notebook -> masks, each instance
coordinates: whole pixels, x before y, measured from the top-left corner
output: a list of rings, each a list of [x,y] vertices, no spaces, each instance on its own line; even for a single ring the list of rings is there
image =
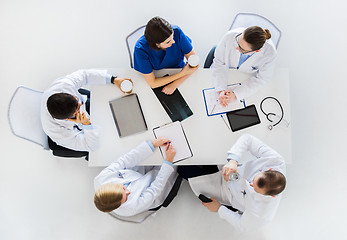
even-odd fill
[[[119,137],[123,137],[138,133],[146,131],[148,129],[137,94],[131,94],[109,101],[109,103],[115,123],[119,136]]]
[[[173,163],[176,163],[180,161],[184,160],[193,156],[193,154],[190,147],[181,123],[178,121],[171,123],[158,127],[154,128],[153,131],[156,138],[162,137],[170,140],[173,147],[175,148],[176,152]],[[164,147],[160,147],[160,150],[164,159],[166,158],[165,149],[166,151],[166,146],[162,146]]]

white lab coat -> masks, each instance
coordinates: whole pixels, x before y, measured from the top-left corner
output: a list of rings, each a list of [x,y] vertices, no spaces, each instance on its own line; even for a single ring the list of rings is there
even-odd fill
[[[241,82],[241,86],[237,86],[233,91],[239,101],[253,94],[261,88],[266,83],[270,80],[273,74],[277,52],[273,42],[269,38],[259,52],[256,52],[241,65],[239,69],[240,71],[253,74],[250,78],[243,82]],[[238,46],[235,37],[237,34],[241,33],[246,29],[242,28],[239,28],[228,31],[219,43],[216,48],[212,66],[213,72],[213,83],[216,90],[217,91],[227,90],[228,78],[228,69],[236,69],[238,65],[240,57],[240,52],[236,49]]]
[[[107,70],[79,70],[64,77],[55,80],[52,84],[43,94],[41,105],[41,121],[44,132],[55,142],[59,145],[64,147],[78,151],[94,151],[98,146],[98,130],[93,124],[89,125],[77,124],[71,121],[55,119],[49,114],[47,107],[47,99],[52,95],[56,93],[68,93],[78,98],[79,102],[84,102],[80,108],[81,112],[85,112],[88,117],[89,116],[85,109],[85,105],[86,97],[82,96],[78,91],[83,85],[98,84],[105,84],[106,82]],[[81,130],[81,131],[74,127],[76,124]]]
[[[95,190],[97,190],[101,185],[109,183],[121,183],[119,184],[131,183],[127,188],[130,192],[127,201],[114,211],[115,214],[123,217],[132,216],[149,210],[162,204],[170,191],[174,183],[177,176],[172,165],[164,162],[161,167],[146,166],[136,166],[152,154],[152,150],[147,142],[143,142],[132,150],[115,161],[108,167],[103,170],[95,179],[94,182]]]
[[[221,206],[218,211],[219,216],[233,225],[237,229],[242,230],[251,230],[255,228],[260,227],[272,220],[277,210],[281,198],[281,194],[274,196],[267,196],[257,193],[250,184],[258,173],[272,169],[285,174],[285,163],[283,158],[275,151],[263,143],[258,139],[248,134],[241,136],[229,151],[233,159],[239,160],[243,153],[248,151],[257,158],[247,162],[238,168],[240,176],[239,181],[225,181],[222,175],[222,171],[217,173],[193,178],[189,179],[190,185],[195,195],[203,194],[208,197],[212,197],[217,199],[222,204],[231,206],[244,213],[241,215],[228,209],[224,206]]]

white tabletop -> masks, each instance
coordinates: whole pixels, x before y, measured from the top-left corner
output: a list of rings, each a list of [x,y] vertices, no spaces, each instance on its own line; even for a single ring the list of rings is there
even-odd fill
[[[261,120],[260,124],[235,132],[229,130],[220,115],[207,117],[202,91],[203,89],[212,87],[212,71],[208,69],[199,69],[179,87],[179,90],[193,112],[191,116],[181,122],[193,153],[193,157],[176,164],[181,165],[225,164],[227,152],[240,135],[249,133],[257,137],[280,153],[288,163],[292,163],[291,144],[291,125],[288,125],[283,121],[271,131],[268,128],[269,122],[261,111],[259,106],[262,99],[268,96],[276,97],[281,103],[285,112],[284,119],[290,123],[289,75],[288,69],[277,69],[274,74],[273,80],[254,95],[246,99],[246,105],[255,104]],[[122,92],[113,85],[96,85],[91,87],[91,121],[99,128],[100,140],[100,149],[90,153],[89,166],[107,166],[113,161],[130,150],[142,141],[154,139],[153,128],[171,122],[169,117],[152,90],[147,84],[141,74],[132,69],[110,69],[109,73],[114,73],[118,76],[131,78],[134,83],[134,88],[133,92],[137,94],[148,126],[148,131],[130,136],[119,138],[108,102],[113,99],[123,96]],[[229,70],[230,83],[237,83],[247,79],[250,75],[234,70]],[[142,165],[160,165],[163,160],[160,151],[156,150],[151,157],[144,161]],[[277,102],[268,99],[264,104],[264,109],[271,111],[280,116],[281,112]],[[154,72],[158,77],[180,71],[176,69],[165,69]]]

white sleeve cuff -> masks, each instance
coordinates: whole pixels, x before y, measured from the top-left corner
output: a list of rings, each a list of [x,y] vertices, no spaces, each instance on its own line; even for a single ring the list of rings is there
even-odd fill
[[[92,130],[96,128],[91,124],[89,125],[82,125],[82,128],[86,130]]]

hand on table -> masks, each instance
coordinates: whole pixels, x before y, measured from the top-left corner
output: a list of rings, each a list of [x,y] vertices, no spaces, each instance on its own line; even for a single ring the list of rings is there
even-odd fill
[[[203,205],[207,208],[208,208],[209,211],[213,212],[217,212],[221,205],[216,199],[212,198],[211,197],[212,202],[202,202]]]
[[[86,115],[85,112],[81,113],[82,112],[78,112],[75,114],[76,118],[74,119],[70,118],[67,120],[77,123],[82,123],[84,125],[90,125],[91,123],[89,119]]]
[[[224,91],[221,91],[219,94],[219,99],[218,99],[220,104],[224,107],[225,107],[232,101],[236,100],[236,96],[232,91],[228,90]]]
[[[223,166],[223,168],[222,173],[225,180],[226,181],[228,182],[229,180],[230,174],[233,172],[238,172],[237,161],[233,160],[230,160],[227,164]]]
[[[168,95],[174,94],[173,93],[176,89],[177,88],[175,83],[173,82],[163,88],[162,91],[164,93]]]

